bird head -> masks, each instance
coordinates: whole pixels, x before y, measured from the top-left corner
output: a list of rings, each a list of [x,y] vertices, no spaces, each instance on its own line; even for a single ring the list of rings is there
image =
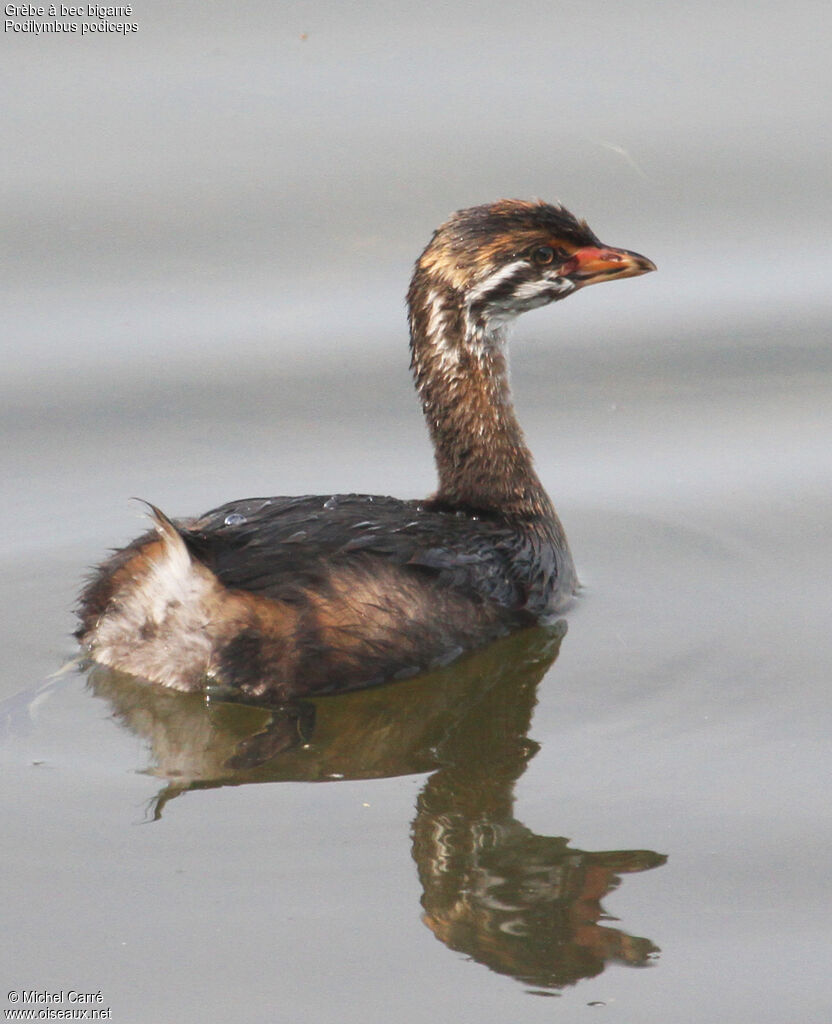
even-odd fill
[[[631,251],[603,245],[587,225],[561,206],[518,200],[502,200],[492,204],[461,210],[451,216],[436,232],[417,263],[414,284],[421,279],[425,285],[454,290],[472,322],[504,322],[524,312],[561,299],[590,284],[636,276],[657,269],[649,259]]]

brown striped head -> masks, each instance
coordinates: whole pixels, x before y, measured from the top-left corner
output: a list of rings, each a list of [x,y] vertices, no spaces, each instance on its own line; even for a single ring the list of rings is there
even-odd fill
[[[489,322],[502,323],[524,312],[563,298],[589,284],[644,274],[656,268],[650,260],[634,252],[603,245],[586,223],[561,206],[518,200],[504,200],[455,212],[436,232],[417,263],[409,298],[411,309],[430,303],[430,295],[442,295],[445,309],[451,300],[470,326],[487,327]]]

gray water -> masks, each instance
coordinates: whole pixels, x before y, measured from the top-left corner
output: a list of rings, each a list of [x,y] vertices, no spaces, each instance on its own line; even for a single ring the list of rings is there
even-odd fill
[[[13,990],[98,992],[115,1022],[529,1020],[824,1022],[830,1019],[829,671],[832,358],[829,342],[830,15],[826,4],[488,4],[465,6],[136,3],[134,36],[2,37],[3,348],[0,560],[6,624],[1,692],[3,922],[0,1002]],[[434,676],[317,703],[312,722],[152,693],[128,680],[83,673],[72,665],[72,606],[86,567],[144,527],[136,494],[182,516],[242,495],[352,491],[419,497],[434,487],[431,453],[408,377],[403,297],[412,260],[448,211],[503,195],[561,198],[608,242],[646,253],[660,273],[581,295],[523,318],[512,341],[513,388],[529,442],[565,525],[584,586],[564,637],[519,637]]]

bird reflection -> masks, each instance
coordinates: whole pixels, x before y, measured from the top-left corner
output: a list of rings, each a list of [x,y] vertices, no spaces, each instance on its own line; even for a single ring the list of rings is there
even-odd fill
[[[556,658],[565,627],[561,625],[512,635],[448,668],[388,686],[273,707],[221,702],[164,691],[96,665],[88,678],[94,693],[110,703],[118,720],[150,744],[154,765],[148,770],[167,782],[151,804],[150,816],[158,819],[172,799],[189,790],[268,781],[314,781],[380,778],[431,772],[418,798],[412,829],[412,851],[422,887],[423,919],[434,935],[450,948],[531,987],[551,992],[600,973],[611,960],[638,967],[648,964],[659,951],[653,943],[610,926],[599,901],[620,883],[620,876],[660,866],[667,858],[647,850],[588,852],[570,846],[566,838],[536,835],[514,817],[514,786],[539,747],[528,735],[538,685]]]

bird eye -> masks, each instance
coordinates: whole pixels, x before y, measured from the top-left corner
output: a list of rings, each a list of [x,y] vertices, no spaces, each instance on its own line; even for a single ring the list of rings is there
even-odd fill
[[[555,250],[549,246],[539,246],[533,250],[531,255],[534,262],[539,265],[547,265],[552,263],[555,257]]]

